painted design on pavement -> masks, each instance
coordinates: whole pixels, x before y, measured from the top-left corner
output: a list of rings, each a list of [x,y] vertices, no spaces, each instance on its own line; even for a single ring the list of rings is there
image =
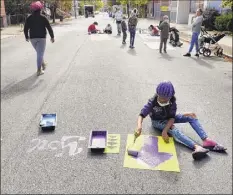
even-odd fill
[[[144,144],[139,154],[138,159],[143,161],[144,162],[149,166],[153,168],[166,161],[170,159],[170,158],[174,155],[170,153],[160,152],[158,150],[158,139],[157,137],[147,136],[149,137],[145,137]]]
[[[162,138],[161,136],[148,136],[142,135],[138,137],[135,143],[134,148],[136,148],[139,150],[139,154],[136,158],[128,155],[127,151],[128,147],[132,146],[132,144],[134,140],[134,136],[133,134],[129,134],[127,140],[124,162],[124,167],[131,168],[141,169],[158,170],[167,171],[180,172],[179,165],[176,153],[174,142],[172,137],[169,138],[169,143],[165,143]]]

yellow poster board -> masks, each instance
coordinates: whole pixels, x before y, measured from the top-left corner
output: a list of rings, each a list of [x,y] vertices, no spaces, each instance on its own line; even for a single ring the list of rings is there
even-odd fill
[[[105,149],[104,153],[111,153],[115,154],[120,152],[120,134],[108,134],[107,141],[107,147]]]
[[[169,6],[160,6],[160,11],[169,11]]]
[[[179,164],[178,161],[175,147],[173,138],[171,136],[169,139],[169,143],[165,143],[161,136],[156,136],[148,135],[150,136],[142,135],[137,138],[136,142],[133,144],[134,139],[134,135],[133,134],[129,134],[127,140],[124,162],[124,167],[128,168],[143,169],[156,170],[167,171],[176,172],[180,172]],[[135,148],[139,150],[139,153],[137,157],[129,156],[127,150],[130,146],[130,148]]]

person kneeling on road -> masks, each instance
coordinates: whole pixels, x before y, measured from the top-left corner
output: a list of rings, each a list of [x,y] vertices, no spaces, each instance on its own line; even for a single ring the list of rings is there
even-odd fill
[[[142,123],[144,118],[149,114],[151,118],[152,124],[153,127],[161,132],[162,132],[162,137],[165,142],[169,142],[168,133],[178,142],[188,147],[195,151],[191,154],[196,161],[206,156],[209,150],[215,151],[222,152],[226,150],[225,148],[209,138],[207,134],[199,122],[195,114],[193,113],[180,114],[176,114],[177,107],[174,88],[171,82],[167,81],[163,81],[157,86],[156,93],[148,102],[141,111],[138,120],[137,129],[135,133],[136,137],[140,136],[142,129]],[[196,143],[190,138],[184,134],[174,125],[176,123],[189,123],[203,141],[203,145],[201,146]]]
[[[88,29],[88,34],[95,34],[99,32],[99,30],[95,28],[97,27],[95,26],[98,26],[98,24],[99,23],[95,22],[89,26]]]

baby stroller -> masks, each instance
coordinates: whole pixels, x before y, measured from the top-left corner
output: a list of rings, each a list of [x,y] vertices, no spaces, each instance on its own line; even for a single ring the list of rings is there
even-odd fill
[[[179,47],[180,47],[184,44],[180,42],[179,33],[179,32],[175,27],[171,27],[169,31],[170,33],[170,39],[169,43],[174,47],[178,46]]]
[[[214,51],[214,54],[219,57],[222,57],[223,55],[223,49],[218,43],[218,41],[222,39],[225,35],[224,33],[220,33],[212,35],[208,34],[208,33],[202,26],[201,31],[201,35],[199,39],[199,53],[202,54],[207,57],[210,56],[212,51]]]

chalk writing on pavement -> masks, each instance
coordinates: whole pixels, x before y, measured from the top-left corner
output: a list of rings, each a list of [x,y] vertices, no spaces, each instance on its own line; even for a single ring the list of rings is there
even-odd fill
[[[29,153],[30,153],[37,150],[38,151],[46,151],[44,150],[53,151],[57,151],[61,150],[61,152],[56,154],[55,156],[58,157],[62,157],[63,155],[67,150],[67,148],[69,152],[69,156],[74,156],[82,152],[83,150],[83,148],[78,147],[78,145],[79,141],[83,141],[87,139],[86,138],[82,136],[63,136],[60,141],[50,141],[46,140],[36,139],[31,140],[31,144],[32,142],[34,146],[26,151]]]

